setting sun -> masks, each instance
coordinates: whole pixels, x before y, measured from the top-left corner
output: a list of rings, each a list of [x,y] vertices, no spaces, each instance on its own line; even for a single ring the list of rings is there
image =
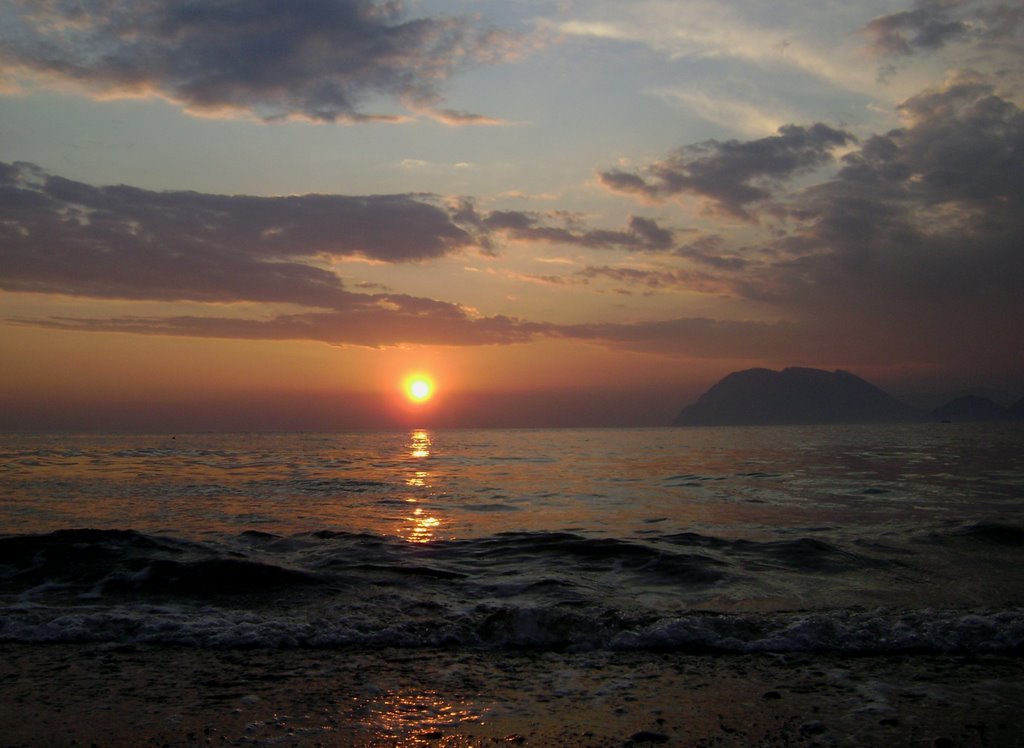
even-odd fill
[[[414,376],[406,381],[406,393],[410,400],[417,402],[423,402],[427,400],[432,396],[434,388],[432,382],[424,376]]]

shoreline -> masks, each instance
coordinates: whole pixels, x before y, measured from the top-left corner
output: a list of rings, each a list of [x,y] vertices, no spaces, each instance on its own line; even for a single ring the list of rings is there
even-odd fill
[[[0,643],[0,731],[3,747],[63,745],[131,746],[148,745],[469,746],[518,745],[588,747],[641,745],[710,746],[854,745],[987,746],[1024,745],[1024,657],[999,655],[901,655],[884,657],[824,655],[707,655],[594,651],[581,653],[487,651],[470,649],[294,650],[214,650],[136,645]]]

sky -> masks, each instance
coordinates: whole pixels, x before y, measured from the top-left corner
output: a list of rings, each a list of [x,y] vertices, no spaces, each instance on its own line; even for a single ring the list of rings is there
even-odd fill
[[[742,368],[800,366],[848,370],[896,394],[986,386],[1019,398],[1024,386],[1024,6],[996,0],[778,0],[377,0],[0,0],[0,414],[0,430],[318,430],[414,427],[663,425],[720,377]],[[434,381],[434,397],[411,403],[402,386],[416,372]]]

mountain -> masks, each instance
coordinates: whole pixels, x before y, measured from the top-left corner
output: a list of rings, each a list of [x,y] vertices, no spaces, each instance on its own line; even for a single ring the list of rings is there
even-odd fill
[[[929,412],[923,419],[929,421],[942,421],[965,422],[1009,420],[1013,417],[1011,411],[988,398],[973,396],[965,396],[953,400]]]
[[[1024,419],[1024,396],[1019,400],[1009,406],[1007,410],[1013,419]]]
[[[987,387],[970,387],[953,391],[939,392],[913,392],[895,393],[898,399],[926,413],[936,409],[962,397],[971,396],[986,398],[1001,406],[1009,406],[1015,399],[1013,394],[1004,390]]]
[[[677,416],[673,425],[759,425],[905,421],[917,418],[920,413],[862,379],[846,371],[829,372],[816,369],[793,367],[779,371],[757,368],[732,373],[723,378]]]

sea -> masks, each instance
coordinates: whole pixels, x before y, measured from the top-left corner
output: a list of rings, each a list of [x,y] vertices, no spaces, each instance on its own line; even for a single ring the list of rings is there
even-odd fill
[[[719,653],[1021,653],[1024,649],[1024,425],[938,424],[727,428],[414,430],[372,433],[109,435],[0,435],[0,642],[147,644],[206,649],[374,648]]]

